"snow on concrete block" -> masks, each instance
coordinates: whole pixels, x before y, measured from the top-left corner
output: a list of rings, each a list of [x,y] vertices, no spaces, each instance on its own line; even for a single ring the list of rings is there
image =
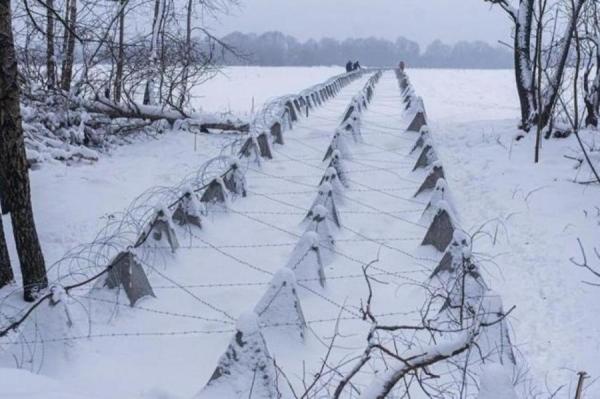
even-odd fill
[[[368,102],[371,102],[373,95],[373,88],[372,86],[368,86],[366,92],[366,97]]]
[[[479,379],[479,391],[477,399],[518,399],[512,382],[511,373],[508,367],[494,362],[488,362],[483,365]]]
[[[425,117],[425,115],[423,111],[418,111],[411,122],[406,131],[409,132],[419,132],[421,128],[427,124]]]
[[[261,157],[268,159],[272,159],[273,158],[269,141],[266,133],[263,132],[256,137],[256,141],[258,146]]]
[[[324,161],[332,157],[334,151],[339,150],[342,156],[347,159],[351,158],[351,154],[347,144],[344,137],[344,131],[338,127],[335,132],[330,144],[322,161]]]
[[[224,180],[218,177],[210,182],[204,192],[200,199],[200,202],[204,203],[206,206],[218,204],[226,205],[229,201],[228,194]]]
[[[202,227],[201,218],[201,205],[196,194],[191,187],[184,187],[182,192],[183,194],[181,198],[177,203],[175,211],[173,213],[173,219],[179,226],[190,225],[200,228]]]
[[[426,191],[434,189],[439,179],[445,179],[445,176],[443,168],[441,165],[441,162],[437,161],[433,163],[431,168],[426,178],[414,195],[413,197],[416,197],[422,193]]]
[[[330,231],[328,213],[328,209],[321,205],[316,205],[311,210],[313,216],[308,228],[308,231],[313,231],[317,233],[319,238],[319,245],[321,249],[321,257],[324,264],[329,264],[333,260],[333,256],[335,244],[335,241]]]
[[[223,180],[224,184],[228,191],[237,195],[244,197],[246,197],[247,193],[246,188],[246,179],[239,162],[237,159],[231,160],[230,170],[224,175]]]
[[[296,122],[298,119],[298,117],[291,100],[287,100],[289,101],[286,101],[285,106],[288,111],[292,122]]]
[[[343,187],[349,187],[349,183],[346,174],[344,165],[342,159],[341,152],[337,149],[333,151],[330,162],[328,167],[332,167],[335,169],[340,182],[345,186]]]
[[[342,120],[342,122],[344,122],[349,119],[352,114],[353,114],[355,110],[355,106],[354,105],[350,105],[346,111],[346,112]]]
[[[412,170],[414,173],[417,169],[421,169],[426,168],[434,163],[438,158],[436,153],[431,144],[427,143],[421,152]]]
[[[226,351],[221,357],[216,368],[206,386],[196,395],[195,399],[246,399],[250,397],[254,399],[274,399],[278,397],[277,392],[276,371],[273,359],[270,354],[258,323],[258,317],[253,311],[240,316],[236,325],[236,332]]]
[[[174,228],[171,221],[172,215],[167,207],[158,207],[153,218],[144,229],[136,242],[135,247],[141,247],[142,245],[150,247],[164,247],[168,245],[174,253],[179,247],[179,245]]]
[[[420,131],[420,135],[419,137],[412,148],[409,154],[412,154],[419,149],[423,148],[425,146],[426,142],[431,142],[431,138],[429,129],[427,125],[425,125],[421,127]]]
[[[130,251],[125,251],[120,253],[113,259],[108,267],[108,272],[103,285],[110,289],[114,289],[120,287],[124,290],[126,295],[129,300],[132,307],[142,298],[149,296],[155,297],[154,293],[142,265],[138,262],[135,255]]]
[[[464,231],[457,229],[454,232],[452,240],[443,257],[430,276],[430,278],[444,274],[455,275],[458,270],[466,259],[470,259],[471,253],[471,239]]]
[[[317,196],[314,200],[310,210],[306,215],[305,220],[312,220],[315,215],[313,210],[319,205],[325,207],[327,211],[327,216],[337,227],[341,227],[341,224],[339,214],[335,205],[335,201],[333,195],[333,189],[331,184],[327,182],[323,182],[319,187]]]
[[[350,132],[354,141],[358,143],[362,141],[361,124],[361,120],[359,115],[353,114],[348,120],[343,123],[341,128],[346,132]]]
[[[484,294],[481,304],[483,329],[478,340],[478,345],[485,356],[495,360],[502,364],[508,365],[509,364],[516,365],[516,360],[510,338],[508,325],[503,307],[502,300],[499,294],[491,290],[487,290]]]
[[[439,209],[438,204],[442,201],[446,201],[451,207],[452,205],[449,199],[449,191],[447,183],[445,179],[439,178],[435,184],[435,187],[431,194],[430,199],[422,215],[421,220],[429,224]]]
[[[344,188],[343,184],[340,181],[336,169],[332,167],[328,167],[325,172],[320,182],[321,185],[326,182],[330,184],[333,190],[335,198],[339,201],[343,200],[343,196]]]
[[[455,277],[449,281],[451,285],[445,302],[441,308],[439,313],[444,313],[450,323],[464,328],[465,323],[465,319],[470,319],[477,318],[481,320],[485,318],[486,312],[483,303],[488,288],[480,273],[479,266],[469,258],[464,259],[456,273]]]
[[[284,143],[282,129],[281,123],[280,122],[276,122],[271,126],[270,130],[270,134],[272,135],[274,143],[283,145]]]
[[[320,244],[319,234],[315,231],[306,231],[295,247],[286,266],[294,272],[298,283],[311,285],[315,283],[324,288],[326,282]]]
[[[288,268],[281,268],[273,277],[265,293],[256,306],[254,310],[259,317],[260,325],[264,328],[268,328],[272,327],[289,335],[297,337],[303,340],[305,336],[306,323],[298,296],[297,291],[296,278],[293,271]]]
[[[444,252],[450,243],[454,234],[455,229],[451,214],[452,213],[448,204],[441,200],[438,205],[439,209],[427,231],[421,245],[433,245],[439,252]]]

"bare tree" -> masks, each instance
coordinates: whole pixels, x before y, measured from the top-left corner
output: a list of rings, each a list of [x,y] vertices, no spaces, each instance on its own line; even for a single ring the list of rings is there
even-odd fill
[[[7,245],[3,227],[2,217],[0,215],[0,288],[11,282],[14,278],[12,269]]]
[[[67,92],[70,91],[73,72],[74,55],[75,45],[75,32],[77,24],[77,0],[67,0],[67,11],[65,33],[65,43],[64,58],[62,66],[61,79],[61,89]]]
[[[586,59],[583,74],[583,80],[584,102],[586,109],[586,114],[585,125],[588,126],[598,127],[600,112],[600,25],[597,2],[593,1],[589,2],[582,19],[584,32],[581,39],[583,43],[582,50]]]
[[[10,212],[12,222],[15,241],[20,262],[24,291],[24,300],[33,301],[39,291],[47,287],[47,279],[44,259],[35,227],[31,201],[27,159],[26,158],[20,107],[20,92],[18,80],[17,63],[13,39],[10,0],[1,0],[0,5],[0,196],[1,206],[4,213]]]
[[[554,40],[547,44],[546,51],[551,52],[545,60],[552,63],[552,72],[549,64],[539,64],[543,61],[538,52],[544,51],[541,46],[545,44],[539,37],[543,32],[547,10],[546,1],[524,0],[519,0],[515,6],[510,0],[483,0],[490,3],[495,4],[504,10],[514,24],[514,47],[515,77],[521,108],[521,129],[528,131],[534,126],[539,125],[544,129],[551,121],[567,64],[574,34],[585,0],[578,0],[572,4],[567,2],[570,7],[567,23],[561,37],[553,37]],[[535,75],[536,71],[544,70],[543,82],[540,78],[536,83]],[[532,51],[532,40],[537,32],[536,43],[538,47],[536,51]],[[539,99],[536,95],[539,91],[544,94]]]
[[[54,0],[46,0],[46,64],[47,86],[50,89],[54,89],[56,82],[56,71],[55,50],[54,19]]]

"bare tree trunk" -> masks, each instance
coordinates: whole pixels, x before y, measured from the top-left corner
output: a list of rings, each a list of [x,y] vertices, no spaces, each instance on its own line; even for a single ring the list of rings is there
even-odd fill
[[[2,217],[0,215],[0,288],[1,288],[11,282],[14,278],[9,255],[5,236],[4,232],[3,227]]]
[[[534,0],[521,0],[517,15],[515,17],[514,58],[516,85],[520,103],[521,115],[521,128],[526,131],[530,129],[534,113],[536,108],[535,93],[535,88],[531,55],[531,46],[532,26],[534,7]]]
[[[533,66],[533,61],[531,55],[531,46],[532,30],[535,0],[519,0],[518,8],[513,8],[508,0],[482,0],[497,5],[505,11],[514,23],[514,42],[513,49],[515,76],[515,80],[520,104],[521,114],[521,119],[520,128],[526,131],[529,131],[535,118],[536,103],[535,92],[535,86]]]
[[[539,116],[541,125],[545,127],[551,119],[556,102],[558,98],[562,81],[567,63],[569,53],[581,10],[586,0],[578,0],[577,3],[573,2],[573,9],[562,42],[562,46],[558,65],[554,68],[554,73],[550,78],[548,84],[549,86],[544,99],[544,103],[540,106],[541,111]]]
[[[47,87],[51,89],[55,88],[56,82],[55,48],[54,27],[54,17],[53,13],[54,7],[54,0],[47,0],[46,5],[46,18],[47,22],[46,29],[46,39],[47,43],[46,52],[46,65],[47,83]]]
[[[584,102],[586,109],[586,114],[585,125],[588,126],[598,127],[600,108],[600,49],[596,48],[595,64],[596,74],[591,86],[589,86],[588,77],[584,78],[584,92],[585,90]]]
[[[20,92],[18,82],[17,63],[12,32],[11,9],[10,0],[0,0],[0,178],[2,210],[5,214],[10,212],[15,240],[21,268],[24,291],[24,299],[28,301],[34,300],[37,292],[47,287],[47,279],[44,260],[35,227],[31,202],[28,169],[21,121],[20,100]]]
[[[192,20],[193,2],[192,0],[188,0],[187,8],[186,29],[186,39],[185,43],[186,49],[184,69],[183,68],[182,85],[181,92],[179,100],[179,107],[183,108],[186,99],[187,91],[187,87],[189,75],[189,68],[192,48],[191,47],[191,40]]]
[[[124,27],[125,9],[125,5],[127,0],[120,0],[119,19],[119,33],[118,52],[117,57],[115,77],[114,86],[114,102],[119,103],[121,99],[122,83],[123,78],[124,58]]]
[[[65,28],[66,32],[66,45],[64,62],[62,66],[61,85],[62,90],[66,91],[70,91],[74,58],[75,38],[74,34],[76,25],[77,13],[77,0],[69,0],[69,6],[67,19],[68,29]]]
[[[160,68],[158,52],[159,50],[159,36],[162,23],[163,9],[165,0],[155,0],[154,16],[153,20],[150,53],[150,75],[147,80],[144,95],[143,103],[147,105],[149,104],[156,105],[156,97],[155,88],[158,72]]]

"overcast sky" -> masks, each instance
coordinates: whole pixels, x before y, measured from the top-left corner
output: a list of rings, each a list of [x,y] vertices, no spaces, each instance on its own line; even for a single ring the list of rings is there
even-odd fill
[[[277,30],[304,40],[310,38],[333,37],[338,39],[373,36],[391,39],[402,36],[416,41],[423,47],[438,38],[450,44],[460,40],[481,40],[491,43],[510,38],[510,26],[504,13],[498,8],[493,8],[482,0],[240,0],[241,8],[232,10],[232,15],[220,17],[220,22],[212,23],[216,33],[225,34],[235,31],[262,33],[271,30]]]

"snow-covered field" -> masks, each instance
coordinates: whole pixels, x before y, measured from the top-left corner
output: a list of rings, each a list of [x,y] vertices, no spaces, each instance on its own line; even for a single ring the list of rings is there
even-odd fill
[[[149,276],[158,298],[146,299],[135,308],[114,304],[114,297],[102,291],[80,299],[92,316],[93,326],[78,325],[79,337],[91,333],[94,338],[79,338],[64,348],[62,342],[47,343],[34,363],[21,365],[57,381],[0,368],[0,398],[64,398],[71,397],[168,399],[189,398],[204,386],[232,336],[233,320],[254,305],[265,291],[270,275],[285,265],[305,226],[300,224],[313,199],[323,168],[321,159],[348,102],[366,81],[366,76],[345,88],[341,94],[285,135],[286,146],[275,147],[275,159],[247,172],[249,197],[232,202],[230,212],[210,214],[204,221],[204,228],[190,236],[181,231],[181,249],[174,255],[166,254]],[[532,164],[532,137],[513,143],[518,110],[511,71],[412,70],[408,72],[417,92],[424,99],[436,143],[464,229],[472,233],[482,228],[489,235],[479,234],[473,248],[484,262],[487,283],[502,296],[506,308],[517,305],[510,318],[514,342],[521,353],[522,366],[530,368],[521,387],[542,393],[567,383],[560,397],[572,397],[577,371],[584,370],[593,377],[600,376],[600,316],[599,288],[581,284],[588,276],[568,260],[578,256],[577,237],[591,250],[599,231],[599,188],[571,183],[576,173],[564,156],[577,146],[574,138],[545,142],[540,165]],[[269,347],[295,384],[300,384],[305,360],[308,374],[318,366],[342,305],[339,347],[334,362],[360,354],[369,325],[357,319],[359,306],[367,294],[360,267],[379,256],[380,278],[388,283],[377,288],[374,309],[386,323],[411,323],[424,296],[418,285],[435,264],[436,252],[417,246],[425,231],[418,219],[427,199],[410,199],[424,176],[410,172],[414,159],[406,156],[414,140],[401,133],[410,120],[402,113],[396,78],[388,71],[377,86],[373,104],[365,114],[363,124],[364,144],[351,144],[353,159],[347,163],[352,188],[339,208],[344,228],[336,232],[337,252],[325,272],[330,279],[324,290],[312,285],[298,292],[310,328],[304,343],[285,336],[277,328],[265,332]],[[37,224],[49,265],[58,260],[68,249],[93,240],[101,227],[145,190],[154,186],[174,186],[221,150],[230,138],[172,132],[159,139],[119,148],[93,165],[47,165],[31,173]],[[238,68],[232,68],[202,87],[198,106],[209,111],[251,112],[253,99],[256,109],[269,98],[306,88],[340,72],[339,68]],[[588,398],[600,397],[600,384],[592,384],[586,392]],[[0,353],[1,367],[14,367],[10,357]],[[27,392],[22,381],[31,381]]]

